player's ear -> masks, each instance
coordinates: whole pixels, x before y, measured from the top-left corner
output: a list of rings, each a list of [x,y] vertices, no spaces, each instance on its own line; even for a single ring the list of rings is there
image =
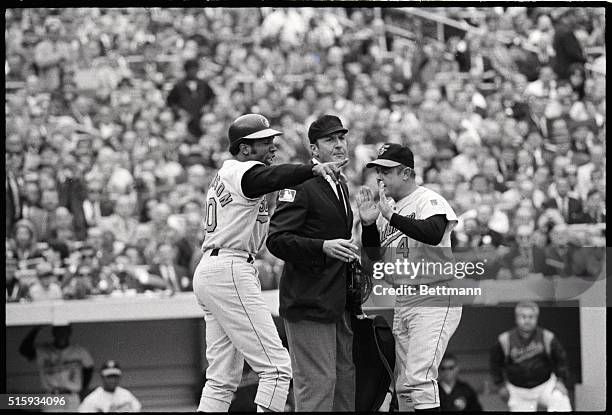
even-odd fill
[[[319,155],[318,150],[318,146],[315,144],[312,143],[310,144],[309,145],[312,157],[318,157]]]
[[[240,143],[239,146],[239,151],[241,154],[248,155],[250,154],[250,147],[248,144],[244,143]]]

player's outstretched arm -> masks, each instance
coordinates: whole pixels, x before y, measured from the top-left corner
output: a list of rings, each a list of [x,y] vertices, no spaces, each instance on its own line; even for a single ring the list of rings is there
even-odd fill
[[[335,180],[336,176],[349,160],[347,159],[340,162],[331,162],[314,165],[283,164],[271,166],[257,165],[248,170],[243,176],[241,184],[243,192],[248,198],[256,198],[269,193],[298,185],[316,176],[324,176],[328,175]]]

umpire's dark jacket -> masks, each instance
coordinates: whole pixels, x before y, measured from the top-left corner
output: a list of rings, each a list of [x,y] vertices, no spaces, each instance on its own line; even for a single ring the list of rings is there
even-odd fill
[[[280,316],[290,321],[307,320],[322,322],[334,322],[340,319],[346,307],[346,284],[347,264],[324,254],[322,248],[324,240],[351,238],[353,215],[349,204],[347,213],[328,182],[324,178],[317,176],[291,189],[296,192],[280,192],[276,210],[271,219],[267,247],[272,254],[285,261],[284,267],[280,283]],[[342,184],[344,193],[348,199],[347,185]]]

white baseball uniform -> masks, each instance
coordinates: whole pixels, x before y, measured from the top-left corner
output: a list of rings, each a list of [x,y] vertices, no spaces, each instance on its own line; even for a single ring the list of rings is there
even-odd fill
[[[462,310],[460,306],[451,305],[450,296],[398,295],[395,301],[393,328],[396,345],[396,387],[400,411],[434,408],[440,406],[437,381],[439,364],[445,352],[449,340],[459,324]],[[398,201],[394,207],[394,212],[402,216],[417,219],[426,219],[435,215],[444,214],[448,222],[441,242],[435,247],[416,241],[390,225],[386,219],[380,215],[377,221],[381,246],[384,250],[384,261],[395,263],[397,259],[415,262],[437,262],[452,261],[450,234],[457,221],[456,214],[444,198],[432,190],[419,186],[415,191]],[[395,275],[391,278],[395,284],[426,284],[430,286],[443,285],[454,276],[441,273],[431,272],[420,275],[413,279],[409,278],[405,275]]]
[[[79,407],[79,412],[102,412],[106,413],[111,412],[140,412],[141,408],[141,404],[135,396],[131,392],[124,388],[117,386],[113,392],[109,392],[103,389],[103,387],[99,386],[85,398]]]
[[[263,298],[257,269],[253,264],[253,258],[265,242],[269,224],[268,210],[265,195],[254,199],[245,196],[242,189],[242,176],[251,168],[262,163],[253,161],[226,160],[214,179],[207,193],[206,218],[206,234],[202,249],[204,253],[194,275],[193,288],[199,304],[204,311],[206,324],[206,355],[209,365],[206,371],[207,380],[203,389],[198,410],[218,412],[227,411],[241,379],[245,359],[259,376],[259,385],[255,400],[256,405],[276,411],[284,411],[291,375],[290,355],[283,346],[269,310]]]

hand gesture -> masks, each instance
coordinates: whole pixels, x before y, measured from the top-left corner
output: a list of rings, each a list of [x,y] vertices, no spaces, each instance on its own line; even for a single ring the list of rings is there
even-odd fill
[[[333,162],[322,163],[314,165],[312,170],[315,176],[319,176],[323,177],[327,176],[331,177],[333,181],[337,183],[337,176],[339,175],[341,168],[345,166],[348,162],[348,159],[344,159],[343,161],[339,161]]]
[[[368,226],[375,222],[378,217],[380,213],[379,209],[374,201],[374,197],[372,192],[370,188],[365,186],[361,187],[357,196],[357,203],[359,210],[359,215],[361,220],[362,226]]]
[[[382,215],[389,221],[393,213],[393,209],[387,198],[385,194],[384,185],[382,182],[379,182],[379,200],[378,207]]]
[[[327,256],[344,261],[345,262],[349,262],[354,259],[359,260],[358,250],[357,246],[353,244],[351,240],[343,239],[336,239],[332,240],[328,240],[324,241],[323,246],[323,251]]]

